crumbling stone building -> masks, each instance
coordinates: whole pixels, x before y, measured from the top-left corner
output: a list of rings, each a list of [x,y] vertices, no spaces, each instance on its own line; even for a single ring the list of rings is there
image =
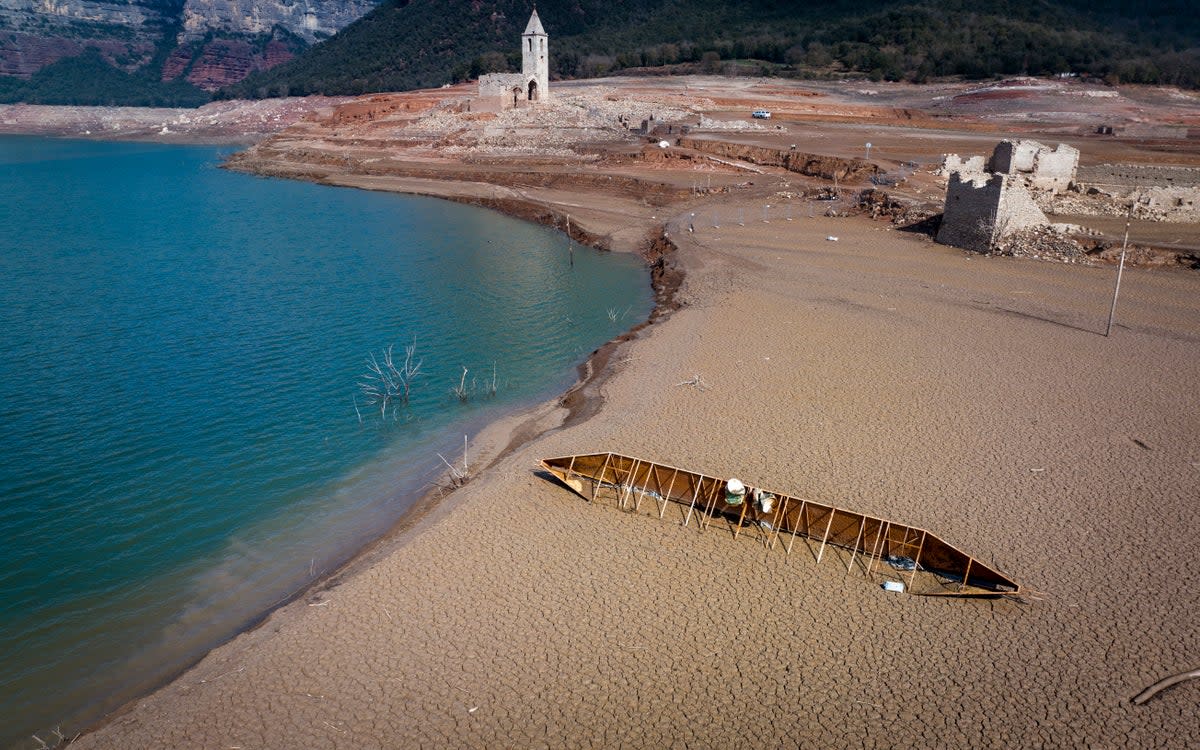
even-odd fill
[[[1026,183],[1030,187],[1058,192],[1066,189],[1075,178],[1079,157],[1079,150],[1065,144],[1060,144],[1052,149],[1036,141],[1028,140],[1010,141],[1005,139],[996,146],[987,166],[989,172],[1023,177]]]
[[[1020,230],[1049,225],[1049,221],[1037,204],[1031,191],[1059,192],[1066,189],[1075,178],[1079,151],[1062,143],[1052,149],[1038,142],[1029,140],[1005,141],[999,143],[985,164],[981,156],[962,159],[954,154],[946,155],[942,166],[949,178],[942,222],[936,239],[940,243],[980,252],[988,252],[1007,236]]]
[[[983,253],[988,252],[1004,237],[1018,230],[1047,225],[1048,220],[1019,179],[1003,173],[970,175],[956,172],[950,175],[943,217],[936,239],[939,243]]]
[[[944,154],[941,174],[949,175],[955,173],[964,173],[973,175],[987,172],[986,158],[981,155],[970,156],[964,159],[955,154]]]
[[[480,76],[478,83],[478,95],[471,108],[475,111],[502,111],[549,100],[550,96],[548,81],[548,38],[535,8],[522,35],[522,73],[493,73]]]

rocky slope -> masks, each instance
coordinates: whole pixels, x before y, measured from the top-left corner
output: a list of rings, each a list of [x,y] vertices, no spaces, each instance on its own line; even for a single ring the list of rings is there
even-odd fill
[[[163,81],[184,80],[207,91],[240,80],[254,70],[266,69],[290,59],[309,45],[328,37],[374,8],[381,0],[223,0],[0,0],[0,75],[27,78],[61,59],[75,57],[88,48],[97,49],[108,64],[132,74],[153,65]]]
[[[193,40],[202,38],[210,32],[257,35],[270,34],[275,27],[281,27],[311,43],[332,35],[373,8],[380,0],[310,0],[306,2],[291,0],[260,0],[249,2],[238,0],[185,0],[182,14],[183,28],[181,39]]]

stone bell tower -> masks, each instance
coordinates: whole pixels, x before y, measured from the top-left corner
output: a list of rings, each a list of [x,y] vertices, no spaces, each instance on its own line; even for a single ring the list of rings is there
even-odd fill
[[[522,37],[522,74],[526,82],[525,98],[530,102],[548,101],[550,97],[548,82],[548,38],[539,18],[535,7]]]

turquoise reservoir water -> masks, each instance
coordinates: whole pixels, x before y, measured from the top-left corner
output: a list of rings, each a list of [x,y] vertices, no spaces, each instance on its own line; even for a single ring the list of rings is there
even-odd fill
[[[564,235],[482,210],[441,201],[254,178],[217,169],[222,153],[217,148],[0,138],[0,689],[0,746],[31,743],[30,734],[61,724],[64,733],[176,671],[387,529],[439,470],[438,452],[459,459],[463,436],[489,418],[559,392],[574,379],[574,368],[592,349],[645,317],[652,303],[647,276],[636,259],[574,247],[572,268]],[[368,355],[392,344],[399,350],[414,340],[423,368],[398,419],[383,420],[354,397]],[[465,366],[478,391],[465,404],[451,394]],[[487,395],[494,367],[500,388],[494,398]]]

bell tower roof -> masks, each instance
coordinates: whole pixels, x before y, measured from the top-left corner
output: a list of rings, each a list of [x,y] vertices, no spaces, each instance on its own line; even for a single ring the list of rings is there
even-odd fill
[[[532,13],[526,28],[522,35],[525,36],[536,35],[547,36],[539,18],[536,8],[535,8]]]

